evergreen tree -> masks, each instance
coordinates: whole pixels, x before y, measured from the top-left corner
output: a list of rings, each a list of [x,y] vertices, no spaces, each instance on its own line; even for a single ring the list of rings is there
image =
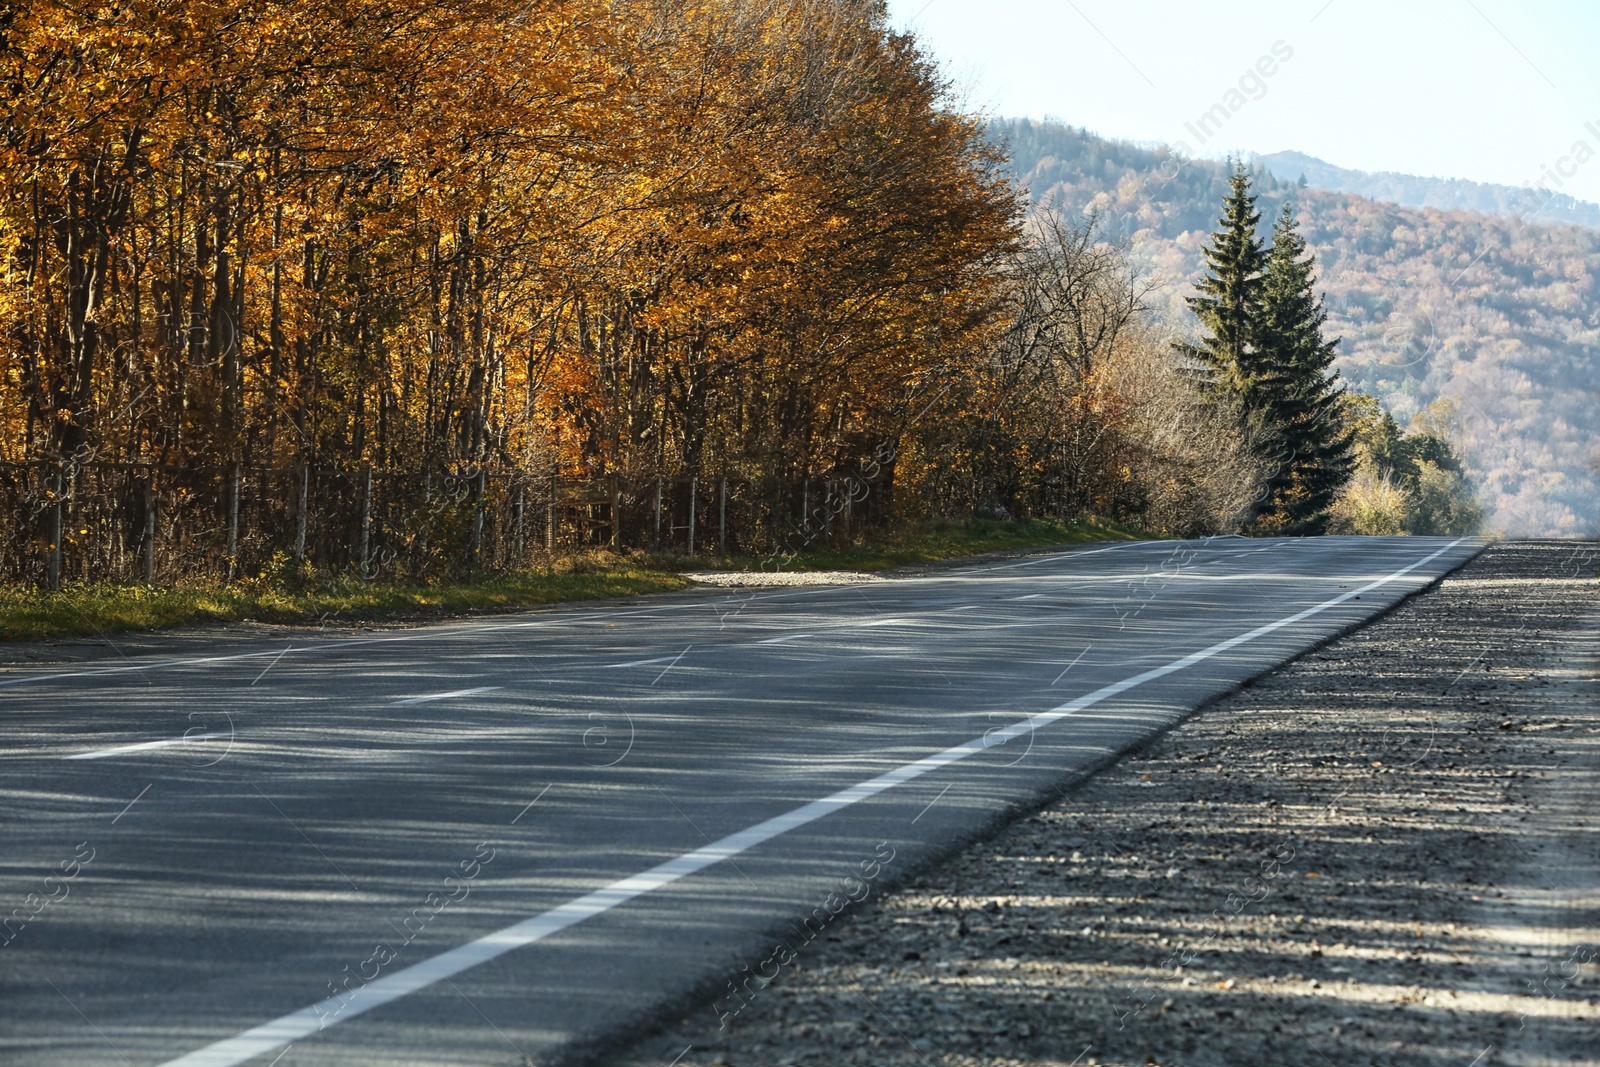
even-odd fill
[[[1339,399],[1344,393],[1332,368],[1337,342],[1322,337],[1326,313],[1315,291],[1314,258],[1309,255],[1290,204],[1285,205],[1274,227],[1272,248],[1266,252],[1256,231],[1260,221],[1246,168],[1235,163],[1218,228],[1205,251],[1208,271],[1187,303],[1205,330],[1200,345],[1183,347],[1215,401],[1231,410],[1270,469],[1251,526],[1257,532],[1296,535],[1318,534],[1326,529],[1329,510],[1353,470],[1352,436],[1340,416]]]
[[[1263,272],[1266,262],[1262,242],[1256,233],[1260,219],[1250,187],[1249,175],[1242,165],[1235,164],[1219,227],[1204,250],[1208,274],[1196,285],[1200,294],[1185,301],[1206,331],[1199,345],[1181,349],[1195,362],[1213,398],[1245,418],[1261,406],[1264,375],[1256,344],[1256,327],[1261,314]]]
[[[1260,219],[1246,168],[1235,163],[1218,227],[1205,250],[1208,272],[1197,286],[1199,294],[1186,301],[1205,331],[1199,346],[1179,346],[1194,366],[1205,392],[1237,419],[1256,452],[1269,461],[1269,472],[1250,519],[1252,523],[1290,484],[1289,460],[1292,454],[1274,422],[1274,402],[1278,389],[1276,364],[1262,348],[1259,335],[1263,308],[1263,275],[1267,262],[1258,230]]]
[[[1256,525],[1259,530],[1291,535],[1310,535],[1325,532],[1331,507],[1354,469],[1353,434],[1341,416],[1340,399],[1345,393],[1332,366],[1338,339],[1325,340],[1322,329],[1327,316],[1320,297],[1315,293],[1315,262],[1300,235],[1292,204],[1285,203],[1274,227],[1273,243],[1262,274],[1259,311],[1254,330],[1260,388],[1258,400],[1285,456]]]

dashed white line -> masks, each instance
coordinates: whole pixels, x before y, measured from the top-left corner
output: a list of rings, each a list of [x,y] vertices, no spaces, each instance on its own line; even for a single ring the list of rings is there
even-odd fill
[[[756,642],[758,644],[777,644],[814,636],[814,634],[808,633],[796,634],[766,639]]]

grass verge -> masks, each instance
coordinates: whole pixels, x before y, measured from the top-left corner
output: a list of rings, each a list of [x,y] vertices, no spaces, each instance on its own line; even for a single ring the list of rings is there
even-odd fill
[[[0,640],[21,641],[158,629],[212,622],[249,620],[280,623],[303,623],[332,618],[342,622],[437,615],[669,591],[692,584],[680,575],[634,563],[610,561],[592,562],[565,570],[489,576],[476,581],[408,583],[339,579],[300,589],[251,580],[232,584],[196,583],[162,587],[95,584],[68,587],[60,593],[14,588],[0,590]]]
[[[477,580],[406,583],[339,577],[300,585],[249,579],[231,584],[189,582],[163,587],[98,583],[70,586],[58,594],[22,587],[0,588],[0,641],[26,641],[160,629],[215,622],[248,621],[295,623],[412,618],[670,591],[691,585],[683,572],[701,569],[776,569],[773,557],[746,556],[722,562],[666,556],[624,558],[601,553],[561,559],[551,570],[489,576]],[[973,519],[929,521],[850,545],[811,547],[783,565],[782,570],[882,570],[899,565],[955,558],[993,551],[1140,538],[1140,532],[1111,523]]]

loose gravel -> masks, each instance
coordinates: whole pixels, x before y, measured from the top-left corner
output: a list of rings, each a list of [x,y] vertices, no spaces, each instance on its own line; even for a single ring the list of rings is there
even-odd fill
[[[699,584],[726,587],[814,586],[848,585],[889,580],[883,576],[867,571],[718,571],[686,572],[684,576]]]
[[[1267,1064],[1458,1067],[1600,1063],[1600,798],[1599,555],[1592,544],[1528,542],[1495,546],[1427,594],[1241,691],[1002,833],[856,911],[767,985],[746,981],[746,1007],[722,1019],[709,1005],[635,1048],[625,1062],[641,1067],[769,1067],[806,1064],[1204,1067]]]

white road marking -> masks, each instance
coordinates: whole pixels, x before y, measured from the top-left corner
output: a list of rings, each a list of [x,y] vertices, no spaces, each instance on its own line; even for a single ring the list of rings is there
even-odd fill
[[[61,757],[66,760],[86,760],[106,758],[128,753],[152,750],[194,742],[198,742],[228,736],[226,733],[206,733],[201,735],[186,736],[120,746],[107,749],[98,750]]]
[[[363,985],[345,999],[337,995],[169,1061],[159,1067],[232,1067],[454,976],[518,948],[522,948],[744,852],[788,832],[969,757],[1066,718],[1145,683],[1182,670],[1338,606],[1420,568],[1467,540],[1463,537],[1409,565],[1357,589],[1102,688],[1007,727],[902,766],[759,823],[673,859]]]
[[[874,619],[849,625],[861,627],[870,627],[892,625],[903,625],[908,621],[902,618],[887,618],[885,619]]]
[[[1014,598],[1013,599],[1017,601],[1038,598],[1043,596],[1046,594],[1038,593],[1030,594]]]
[[[972,610],[976,610],[980,605],[966,605],[947,609],[948,612],[959,612]]]
[[[755,643],[759,644],[776,644],[814,636],[815,634],[805,633],[803,634],[796,634],[760,640]]]
[[[394,702],[394,706],[408,706],[472,695],[497,690],[503,687],[495,686],[482,686],[441,693],[417,696],[398,700]]]

